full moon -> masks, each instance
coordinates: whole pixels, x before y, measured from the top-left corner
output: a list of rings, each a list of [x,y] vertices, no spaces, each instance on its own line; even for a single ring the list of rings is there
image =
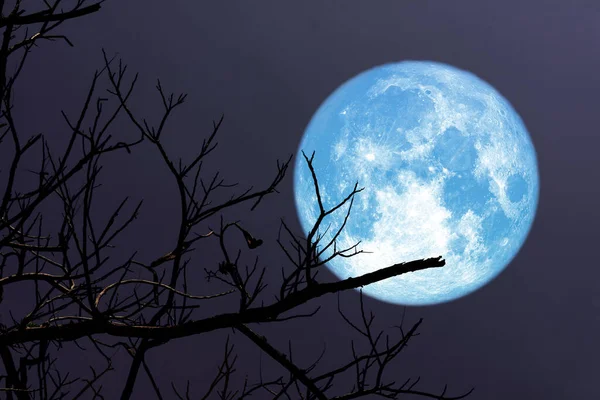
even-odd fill
[[[338,250],[360,243],[358,248],[366,252],[350,257],[334,257],[326,266],[340,279],[358,276],[402,262],[441,256],[446,260],[446,266],[404,274],[363,287],[363,293],[383,301],[403,305],[431,305],[458,299],[484,286],[504,270],[522,246],[534,220],[539,194],[539,179],[535,150],[524,123],[508,101],[490,85],[471,73],[442,63],[419,61],[405,61],[372,68],[345,82],[326,99],[315,113],[305,131],[299,147],[309,158],[315,151],[313,163],[325,209],[338,205],[352,190],[357,181],[364,190],[356,195],[346,226],[335,242]],[[296,209],[303,231],[308,234],[320,213],[312,177],[304,156],[298,155],[295,162],[294,187]],[[342,224],[348,208],[349,203],[324,219],[320,229],[323,247]]]

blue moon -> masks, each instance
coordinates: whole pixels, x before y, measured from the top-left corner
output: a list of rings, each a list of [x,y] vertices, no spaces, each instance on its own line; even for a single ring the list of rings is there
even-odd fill
[[[305,234],[313,227],[319,212],[312,176],[301,151],[310,156],[315,151],[313,162],[324,206],[329,209],[342,201],[352,190],[356,181],[365,189],[356,195],[346,227],[336,241],[338,250],[350,247],[360,241],[359,248],[367,252],[350,257],[335,257],[326,266],[340,279],[357,276],[402,262],[425,258],[443,256],[447,264],[443,267],[408,273],[366,286],[363,293],[385,302],[402,305],[433,305],[458,299],[486,285],[504,270],[522,247],[533,223],[539,196],[539,176],[535,149],[523,121],[508,101],[490,85],[472,73],[442,63],[425,61],[404,61],[372,68],[345,82],[324,101],[312,117],[300,142],[294,168],[294,198],[298,217]],[[347,205],[325,218],[321,226],[322,243],[327,243],[342,223],[347,210]]]

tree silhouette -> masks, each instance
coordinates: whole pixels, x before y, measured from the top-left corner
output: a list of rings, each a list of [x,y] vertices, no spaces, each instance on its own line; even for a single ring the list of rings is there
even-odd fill
[[[159,80],[156,87],[164,110],[157,127],[134,115],[128,104],[138,77],[126,78],[126,65],[104,54],[104,66],[94,74],[81,112],[75,119],[61,113],[70,130],[67,146],[58,157],[44,133],[25,138],[14,119],[12,101],[16,81],[30,52],[43,41],[62,40],[72,45],[67,37],[53,33],[63,22],[99,11],[102,2],[47,0],[40,3],[41,11],[25,12],[18,0],[9,11],[1,0],[0,27],[4,29],[0,51],[0,150],[13,153],[0,175],[3,192],[0,207],[0,297],[2,316],[11,315],[0,327],[1,389],[8,400],[102,398],[102,383],[114,368],[110,351],[123,350],[132,357],[127,377],[113,376],[115,384],[122,385],[121,399],[132,398],[137,377],[146,374],[158,398],[213,398],[228,399],[257,398],[352,399],[377,395],[390,399],[408,393],[434,399],[461,399],[470,393],[449,397],[444,390],[435,394],[416,389],[417,379],[399,383],[386,377],[386,368],[405,348],[421,324],[421,319],[406,330],[400,321],[397,337],[373,330],[373,314],[366,311],[360,294],[362,321],[351,321],[339,307],[339,293],[405,273],[444,266],[444,260],[440,257],[382,266],[378,271],[332,283],[319,282],[316,278],[317,270],[334,257],[352,257],[361,254],[356,245],[339,250],[336,239],[350,216],[354,197],[362,190],[357,183],[344,200],[329,210],[323,206],[312,156],[303,155],[313,179],[320,214],[306,239],[295,234],[282,218],[277,243],[292,265],[283,268],[281,282],[274,299],[266,297],[265,268],[241,267],[242,238],[249,251],[258,252],[263,240],[254,237],[240,221],[226,222],[225,214],[232,207],[248,203],[254,211],[265,197],[274,194],[287,173],[291,158],[278,163],[273,177],[259,190],[248,189],[213,204],[216,190],[234,190],[217,173],[206,180],[201,166],[214,149],[223,116],[214,124],[198,153],[188,164],[173,161],[161,140],[165,124],[175,109],[184,103],[186,95],[166,94]],[[176,185],[180,219],[174,247],[167,254],[144,262],[133,253],[123,264],[108,261],[112,245],[140,215],[141,200],[128,211],[128,198],[123,199],[104,225],[95,218],[93,198],[99,184],[100,160],[111,152],[136,152],[142,142],[149,142],[159,154]],[[231,379],[236,361],[230,336],[225,339],[223,360],[208,387],[160,388],[145,357],[149,351],[175,339],[217,331],[240,333],[281,366],[282,375],[269,380],[261,378],[234,388]],[[307,367],[296,364],[290,352],[286,354],[252,329],[258,323],[274,323],[297,318],[311,318],[319,308],[307,314],[297,313],[298,307],[319,297],[337,293],[340,318],[364,343],[366,351],[360,352],[353,344],[350,360],[317,375],[314,371],[319,360]],[[93,366],[89,375],[72,378],[56,363],[68,343],[84,343],[91,345],[81,352],[97,352],[104,362]],[[196,242],[212,241],[222,256],[221,264],[205,268],[206,282],[188,282],[187,272]],[[237,296],[240,305],[228,312],[200,318],[194,315],[199,303],[226,296]],[[327,215],[345,210],[345,220],[329,243],[323,243],[319,228]],[[115,139],[107,132],[118,115],[125,115],[138,135],[136,140]],[[42,207],[52,199],[61,207],[53,211],[64,216],[57,230],[45,227]],[[40,153],[39,166],[21,166],[35,149]],[[21,192],[26,173],[37,175],[34,186]],[[109,89],[101,96],[96,95],[100,79],[106,79]],[[205,229],[205,223],[215,216],[220,217],[220,226]],[[218,281],[230,288],[224,292],[210,291]],[[225,247],[225,240],[239,246],[235,256]],[[28,312],[17,312],[17,303],[27,304]],[[20,289],[18,296],[7,295],[10,288]]]

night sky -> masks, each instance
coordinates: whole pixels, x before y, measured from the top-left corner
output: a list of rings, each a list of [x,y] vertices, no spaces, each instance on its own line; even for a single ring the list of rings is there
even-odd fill
[[[102,48],[111,56],[118,52],[131,73],[141,73],[130,104],[137,115],[157,124],[162,105],[154,84],[159,77],[166,91],[189,93],[186,103],[175,111],[164,136],[170,154],[189,160],[212,130],[212,121],[225,114],[219,145],[207,162],[213,171],[219,170],[228,181],[261,188],[269,184],[276,172],[276,161],[295,153],[306,125],[322,101],[342,83],[370,67],[402,60],[433,60],[476,73],[508,99],[526,124],[537,152],[541,185],[537,216],[522,250],[500,276],[475,293],[447,304],[406,308],[406,324],[424,318],[420,333],[389,370],[397,382],[421,375],[420,389],[438,393],[447,382],[450,394],[459,394],[475,386],[471,399],[590,399],[599,397],[600,277],[596,257],[600,201],[598,155],[600,116],[600,2],[587,0],[423,1],[184,1],[133,0],[106,2],[99,13],[66,23],[62,30],[76,46],[72,48],[61,42],[44,43],[31,54],[15,94],[15,114],[26,135],[44,131],[59,150],[68,136],[59,110],[75,117],[80,109],[95,70],[103,67]],[[170,250],[175,242],[179,211],[175,184],[154,147],[146,142],[130,155],[124,152],[104,158],[97,213],[103,219],[123,197],[145,201],[140,215],[111,254],[111,259],[123,261],[136,249],[141,260],[151,260]],[[229,331],[177,340],[149,353],[148,361],[166,398],[172,398],[171,381],[181,389],[189,378],[192,392],[200,395],[215,372],[228,333],[236,346],[238,384],[247,372],[254,380],[260,359],[266,378],[282,372],[243,335]],[[337,313],[335,295],[308,304],[323,307],[315,317],[253,328],[284,352],[291,338],[296,361],[307,366],[327,347],[321,370],[348,362],[351,339],[357,339]],[[300,234],[293,198],[291,170],[275,195],[268,196],[257,210],[249,213],[250,203],[224,214],[228,221],[238,220],[265,243],[258,251],[259,264],[267,267],[269,283],[276,284],[286,260],[275,241],[282,216]],[[219,259],[217,241],[198,246],[193,256],[193,293],[206,294],[219,291],[204,281],[204,268],[215,269]],[[381,328],[399,324],[404,308],[365,297],[365,306],[374,311]],[[130,358],[119,352],[117,370],[104,382],[106,398],[119,398]],[[90,345],[85,353],[73,347],[61,356],[60,363],[85,366],[96,357]],[[343,309],[353,318],[359,317],[359,294],[354,291],[341,295]],[[138,135],[127,118],[118,119],[111,132],[114,137],[134,138]],[[201,307],[198,316],[234,310],[235,302],[217,301]],[[145,374],[141,371],[133,399],[154,398]],[[343,393],[351,388],[351,376],[338,387]],[[255,256],[245,251],[246,263],[252,265]],[[320,271],[325,280],[335,279],[327,270]],[[271,398],[265,391],[255,398]]]

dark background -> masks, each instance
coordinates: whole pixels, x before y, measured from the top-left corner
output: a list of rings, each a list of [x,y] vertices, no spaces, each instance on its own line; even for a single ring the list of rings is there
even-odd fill
[[[95,69],[102,67],[102,47],[111,55],[118,52],[131,71],[141,73],[132,101],[132,110],[156,124],[160,115],[160,100],[153,86],[158,76],[166,90],[189,93],[188,101],[173,115],[165,135],[170,154],[189,159],[212,129],[212,120],[226,113],[218,148],[211,158],[212,168],[243,187],[267,185],[275,174],[275,161],[295,152],[308,121],[321,102],[344,81],[373,66],[400,60],[434,60],[471,71],[492,85],[509,100],[525,122],[537,151],[541,188],[537,217],[525,245],[504,273],[484,288],[462,299],[436,306],[407,308],[407,322],[424,317],[420,336],[415,339],[388,376],[401,383],[409,376],[422,376],[420,389],[439,392],[447,382],[452,395],[476,386],[472,399],[589,399],[598,397],[600,306],[597,257],[597,226],[600,221],[597,159],[600,79],[600,2],[579,0],[429,1],[184,1],[132,0],[106,2],[99,13],[67,23],[63,30],[77,47],[48,43],[35,50],[25,67],[15,98],[15,112],[25,136],[41,132],[56,140],[57,152],[68,133],[59,113],[61,109],[74,118],[78,113]],[[145,200],[141,215],[113,254],[116,263],[138,248],[141,260],[152,260],[173,247],[178,211],[174,182],[153,147],[147,142],[129,157],[125,153],[105,158],[98,215],[105,215],[123,196]],[[324,307],[314,319],[254,328],[285,352],[288,338],[293,339],[295,359],[305,367],[328,344],[322,368],[333,368],[348,360],[353,335],[336,312],[334,296],[319,302]],[[149,354],[149,364],[168,399],[171,380],[181,389],[190,378],[193,393],[199,394],[216,370],[227,331],[175,341]],[[272,283],[276,283],[284,257],[274,244],[281,216],[301,233],[293,204],[291,170],[281,187],[281,194],[269,197],[255,213],[246,204],[225,215],[229,221],[240,218],[248,229],[266,242],[259,252],[261,265],[267,265]],[[260,352],[240,334],[232,335],[239,355],[237,377],[256,376]],[[216,292],[203,281],[203,268],[216,268],[216,242],[196,252],[196,295]],[[398,324],[403,308],[366,298],[366,305],[375,311],[381,328]],[[114,398],[123,386],[129,359],[118,354],[118,369],[104,382],[106,398]],[[72,348],[71,356],[61,356],[61,363],[86,366],[94,351],[90,345],[86,353]],[[125,119],[119,119],[111,132],[116,137],[130,138],[138,135]],[[342,295],[343,306],[351,316],[358,316],[358,292]],[[146,376],[141,371],[134,398],[153,398]],[[207,304],[199,316],[232,309],[230,303]],[[263,355],[264,377],[274,377],[276,371]],[[251,265],[254,255],[244,253]]]

